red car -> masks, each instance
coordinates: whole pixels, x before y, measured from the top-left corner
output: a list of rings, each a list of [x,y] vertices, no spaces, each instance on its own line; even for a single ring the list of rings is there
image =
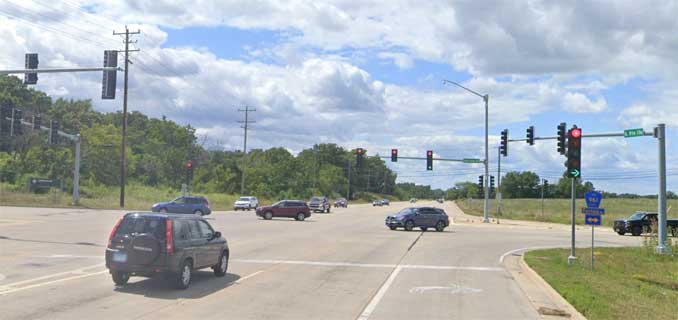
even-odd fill
[[[267,220],[277,217],[293,218],[301,222],[312,215],[310,209],[305,202],[294,200],[282,200],[270,206],[257,207],[256,211],[256,215],[262,217]]]

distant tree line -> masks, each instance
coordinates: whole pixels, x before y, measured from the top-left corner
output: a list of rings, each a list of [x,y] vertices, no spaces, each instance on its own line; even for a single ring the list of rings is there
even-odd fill
[[[355,152],[333,144],[317,144],[294,155],[282,147],[265,150],[256,149],[248,152],[246,193],[269,198],[307,198],[314,195],[373,198],[379,194],[401,199],[413,197],[431,198],[444,196],[444,191],[407,183],[396,184],[396,174],[386,166],[382,158],[366,157],[361,168],[355,167]],[[194,166],[191,187],[195,192],[239,193],[242,170],[242,152],[211,150],[202,146],[192,125],[183,126],[165,118],[155,119],[134,110],[128,116],[127,168],[129,182],[162,188],[179,189],[186,180],[186,164],[190,159]],[[116,186],[120,184],[121,112],[103,113],[95,111],[90,100],[53,100],[43,92],[27,87],[16,77],[0,76],[0,104],[10,104],[23,110],[23,118],[27,120],[38,114],[42,116],[44,126],[49,126],[49,120],[59,120],[61,130],[70,133],[80,133],[82,140],[81,183],[83,196],[87,196],[88,190],[101,186]],[[74,149],[72,143],[63,141],[56,145],[48,144],[47,132],[40,132],[26,127],[22,135],[11,137],[5,135],[0,137],[6,148],[0,155],[0,181],[14,186],[18,190],[26,186],[30,176],[60,180],[67,191],[72,188]]]

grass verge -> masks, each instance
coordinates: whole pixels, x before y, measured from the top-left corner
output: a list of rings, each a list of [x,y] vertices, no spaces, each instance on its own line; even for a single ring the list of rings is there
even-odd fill
[[[678,319],[678,256],[661,256],[653,253],[654,247],[649,245],[644,247],[630,248],[600,248],[595,250],[595,272],[590,269],[590,249],[581,249],[576,263],[569,267],[567,263],[569,249],[552,249],[527,252],[525,256],[526,262],[557,291],[580,312],[590,319]],[[673,251],[678,253],[678,241],[673,240]]]
[[[491,199],[490,208],[490,216],[505,219],[536,221],[570,224],[570,199],[544,199],[544,212],[542,215],[540,199],[505,199],[501,201],[502,208],[501,215],[497,215],[497,202]],[[603,225],[612,226],[614,220],[625,219],[631,215],[636,211],[644,211],[657,212],[657,199],[603,199],[601,206],[607,211],[603,218]],[[456,202],[464,212],[471,215],[482,216],[483,212],[483,203],[482,199],[472,199],[470,200],[457,200]],[[676,213],[678,209],[678,200],[667,200],[667,206],[673,209],[669,211],[669,219],[678,219],[678,215]],[[584,224],[584,215],[579,213],[585,205],[584,199],[577,199],[577,208],[576,212],[577,224]]]

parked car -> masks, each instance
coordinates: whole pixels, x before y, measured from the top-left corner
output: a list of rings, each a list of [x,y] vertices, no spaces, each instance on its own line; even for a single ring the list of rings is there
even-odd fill
[[[345,198],[339,198],[341,199],[337,199],[334,203],[334,207],[340,207],[347,208],[348,202]]]
[[[157,203],[152,206],[151,211],[155,212],[166,213],[194,214],[199,215],[207,215],[211,214],[211,210],[209,206],[209,201],[205,197],[199,196],[182,196],[170,201]]]
[[[390,204],[390,200],[386,199],[382,199],[381,201],[381,205],[384,206],[389,206]]]
[[[630,233],[634,236],[639,236],[643,233],[648,233],[652,232],[653,225],[656,225],[658,218],[657,213],[643,212],[636,212],[627,219],[625,220],[615,220],[612,229],[620,235]],[[667,229],[674,237],[678,236],[678,220],[667,220]]]
[[[270,206],[264,206],[256,208],[256,215],[261,217],[266,220],[270,220],[275,217],[280,217],[293,218],[299,221],[303,221],[311,216],[311,210],[305,202],[296,200],[282,200]]]
[[[419,227],[422,231],[426,231],[429,228],[435,228],[437,232],[442,232],[445,228],[449,226],[449,219],[446,213],[442,209],[429,207],[416,207],[412,208],[407,208],[402,210],[396,214],[387,216],[385,220],[386,226],[393,230],[395,230],[400,227],[407,231],[412,231],[415,227]]]
[[[308,204],[308,205],[312,211],[317,212],[323,212],[330,213],[331,204],[330,204],[329,200],[325,197],[318,196],[316,197],[312,197]]]
[[[372,203],[373,206],[382,206],[382,201],[380,200],[374,200]]]
[[[408,201],[411,203],[416,203],[417,202],[417,198],[412,198]]]
[[[208,222],[199,216],[191,215],[181,215],[161,213],[128,213],[119,220],[110,234],[105,256],[105,264],[109,271],[115,284],[121,286],[126,284],[131,276],[139,276],[146,277],[163,276],[173,282],[176,288],[183,289],[187,288],[191,282],[193,271],[201,269],[211,267],[216,277],[223,277],[228,269],[229,255],[229,245],[220,232],[214,230]]]
[[[246,210],[248,211],[252,209],[256,209],[259,205],[258,200],[256,197],[248,196],[244,196],[235,201],[234,206],[234,211],[241,210]]]

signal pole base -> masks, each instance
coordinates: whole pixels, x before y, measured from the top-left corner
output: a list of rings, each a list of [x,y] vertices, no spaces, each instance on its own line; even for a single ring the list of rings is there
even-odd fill
[[[570,255],[569,257],[568,255],[568,265],[572,265],[576,262],[577,258],[578,257],[574,256]]]
[[[672,255],[672,249],[670,246],[660,245],[658,247],[657,245],[655,252],[658,254],[668,255]]]

